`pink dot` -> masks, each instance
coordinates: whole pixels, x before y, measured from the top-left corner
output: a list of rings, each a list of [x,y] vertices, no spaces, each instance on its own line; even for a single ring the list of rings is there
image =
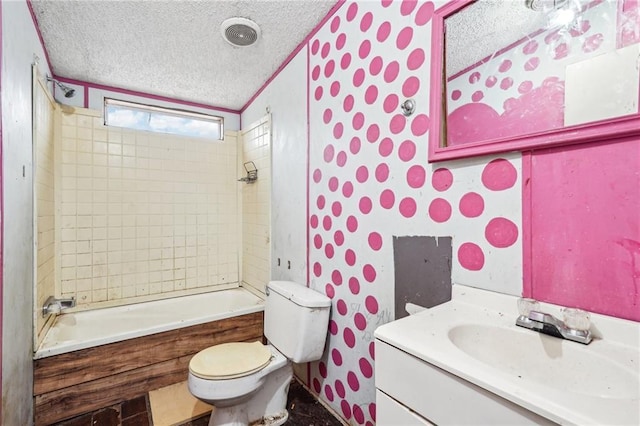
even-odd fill
[[[343,124],[339,122],[334,126],[333,133],[334,137],[337,139],[341,138],[343,134]]]
[[[341,285],[342,283],[342,277],[341,273],[337,270],[334,270],[332,273],[332,282],[337,286]]]
[[[484,186],[488,189],[495,191],[505,190],[514,186],[517,180],[517,172],[514,166],[510,162],[505,159],[500,158],[490,161],[485,167],[482,173],[482,177],[481,179]]]
[[[484,210],[484,201],[481,195],[474,192],[469,192],[462,196],[459,205],[459,209],[463,216],[470,218],[477,217],[481,215]]]
[[[452,185],[453,181],[453,176],[450,170],[446,168],[440,168],[435,170],[432,177],[432,185],[436,190],[441,192],[447,190]]]
[[[325,148],[323,154],[325,162],[329,163],[330,162],[333,160],[335,151],[334,152],[334,148],[332,144],[328,144]]]
[[[371,364],[366,358],[362,357],[361,359],[360,357],[359,363],[360,371],[362,372],[363,376],[367,378],[371,378],[373,374],[373,368]]]
[[[322,210],[325,206],[326,200],[324,196],[323,195],[319,195],[316,202],[318,209]]]
[[[361,183],[362,183],[368,180],[369,175],[368,168],[365,166],[360,166],[356,171],[356,180]]]
[[[463,243],[458,250],[458,260],[461,266],[467,270],[476,271],[481,270],[484,265],[484,254],[479,246],[473,243]]]
[[[374,342],[370,342],[369,347],[369,353],[372,360],[375,360],[375,347]]]
[[[360,330],[364,330],[366,328],[367,324],[365,317],[360,313],[359,312],[354,315],[354,323],[356,327]]]
[[[413,35],[413,31],[412,27],[405,27],[400,31],[396,40],[396,47],[401,50],[405,49],[408,46],[412,39]]]
[[[331,284],[327,283],[325,287],[325,292],[326,296],[332,299],[335,297],[335,290],[333,286]]]
[[[351,371],[349,371],[347,375],[347,381],[349,385],[349,386],[353,391],[357,391],[358,390],[360,386],[357,378],[355,374]]]
[[[472,94],[472,101],[474,102],[478,102],[483,99],[484,95],[482,91],[477,91]]]
[[[375,85],[371,85],[366,89],[365,96],[365,102],[370,105],[374,103],[376,100],[378,96],[378,89]]]
[[[319,183],[322,177],[322,173],[320,169],[315,169],[313,173],[313,179],[315,183]]]
[[[326,257],[330,259],[333,258],[335,253],[334,248],[331,244],[327,244],[325,247],[325,253]]]
[[[330,109],[326,109],[323,114],[323,120],[325,124],[327,124],[331,121],[332,115],[332,110]]]
[[[355,87],[360,87],[362,84],[365,78],[365,71],[361,68],[359,68],[355,71],[353,79],[353,83]]]
[[[320,68],[320,66],[315,66],[312,72],[312,78],[315,82],[318,79],[321,71]]]
[[[340,202],[338,201],[336,201],[332,203],[332,212],[335,217],[339,217],[341,215],[342,211],[342,206]]]
[[[370,11],[364,14],[360,23],[360,29],[362,32],[366,32],[371,26],[373,19],[373,15]]]
[[[329,331],[332,335],[336,335],[338,332],[338,327],[337,323],[333,320],[330,320],[329,323]]]
[[[499,72],[503,73],[507,71],[512,67],[512,62],[509,60],[507,59],[502,61],[499,67]]]
[[[456,89],[457,90],[453,90],[451,96],[452,100],[457,100],[461,97],[462,93],[461,91]]]
[[[365,59],[369,54],[371,50],[371,44],[369,40],[364,40],[361,44],[359,48],[359,56],[361,59]]]
[[[371,417],[374,422],[376,421],[376,405],[375,403],[371,403],[370,405],[369,403],[369,412]],[[373,426],[373,424],[369,425],[366,426]]]
[[[513,86],[513,79],[510,77],[506,77],[501,81],[500,86],[501,89],[506,90]]]
[[[572,37],[578,37],[588,32],[591,27],[590,22],[589,20],[585,20],[576,25],[572,26],[572,27],[569,31]]]
[[[313,55],[317,54],[317,51],[318,53],[320,43],[318,39],[317,39],[313,41],[311,49]]]
[[[370,63],[369,70],[371,75],[375,76],[377,75],[381,72],[383,64],[383,59],[379,56],[375,56]]]
[[[406,117],[401,114],[396,114],[391,120],[389,125],[390,131],[393,134],[397,134],[403,131],[405,127],[406,123]]]
[[[352,125],[355,130],[360,130],[364,124],[364,114],[360,112],[357,112],[354,116],[352,120]]]
[[[368,141],[372,143],[376,141],[379,138],[380,132],[378,125],[374,124],[373,124],[368,127],[366,136]]]
[[[384,157],[388,156],[392,153],[393,149],[393,141],[389,138],[384,138],[380,143],[378,149],[380,155]]]
[[[336,81],[332,83],[330,89],[330,95],[334,97],[338,95],[340,90],[340,83],[337,81]]]
[[[518,88],[518,92],[522,94],[523,94],[530,92],[533,88],[533,82],[528,80],[521,83]]]
[[[338,230],[334,233],[334,243],[335,241],[336,245],[341,246],[344,242],[344,235],[342,231]]]
[[[363,268],[363,274],[364,278],[367,282],[372,283],[375,279],[377,274],[375,269],[372,265],[368,264],[365,264]]]
[[[350,142],[350,152],[355,155],[356,154],[360,151],[361,146],[361,142],[359,138],[357,137],[353,137]]]
[[[412,13],[415,8],[417,4],[417,0],[403,0],[400,7],[401,15],[406,16]]]
[[[385,82],[390,83],[394,81],[397,77],[399,73],[399,63],[396,61],[391,61],[387,66],[384,73],[384,78]]]
[[[410,70],[415,70],[419,68],[424,63],[425,59],[425,54],[423,49],[419,48],[413,50],[408,57],[407,62],[407,68]]]
[[[313,229],[317,228],[319,222],[318,220],[318,216],[314,214],[310,218],[310,223]]]
[[[371,248],[376,251],[380,250],[382,246],[382,238],[380,234],[376,232],[373,232],[369,234],[368,239],[368,243]]]
[[[398,96],[394,94],[389,94],[385,99],[383,103],[383,108],[386,113],[390,113],[396,109],[399,103],[399,101]]]
[[[357,295],[359,293],[360,289],[360,285],[358,280],[354,277],[353,277],[349,279],[349,288],[351,292],[353,295]]]
[[[380,203],[383,208],[388,209],[392,208],[395,202],[395,195],[392,190],[387,189],[383,191],[382,192],[380,196]]]
[[[447,221],[451,216],[452,209],[448,201],[441,198],[436,198],[431,201],[429,208],[429,215],[435,222],[442,223]]]
[[[526,71],[531,71],[535,70],[538,66],[540,62],[540,60],[538,57],[534,57],[530,59],[525,63],[524,67]]]
[[[418,114],[413,120],[411,124],[411,128],[413,136],[421,136],[425,134],[429,128],[429,117],[424,114]]]
[[[325,385],[324,390],[326,396],[329,401],[333,402],[334,398],[333,392],[330,386],[329,385]]]
[[[525,44],[523,48],[523,53],[527,55],[532,54],[537,50],[538,46],[538,45],[537,41],[533,40],[532,40]]]
[[[331,177],[328,182],[328,187],[331,192],[335,192],[337,189],[339,185],[339,181],[338,181],[337,177],[333,176],[335,177]]]
[[[564,43],[561,43],[554,49],[553,58],[557,60],[562,59],[568,56],[570,52],[570,48],[568,44]]]
[[[321,235],[317,234],[314,237],[314,246],[318,249],[320,249],[322,247],[323,241]],[[317,226],[317,220],[316,222],[316,226],[314,226],[315,229]]]
[[[499,248],[504,248],[512,245],[518,240],[518,227],[511,221],[502,217],[498,217],[490,220],[485,229],[485,237],[492,246]]]
[[[351,62],[351,57],[350,53],[346,53],[342,56],[341,61],[341,68],[344,70],[346,70],[349,66]]]
[[[388,21],[384,21],[379,27],[377,33],[377,40],[380,42],[384,42],[388,37],[391,31],[391,25]]]
[[[314,262],[314,268],[313,266],[314,274],[317,278],[318,277],[320,276],[322,271],[322,267],[321,267],[320,263],[316,262],[315,264]]]
[[[347,220],[346,224],[348,232],[354,232],[356,231],[358,227],[358,222],[354,215],[353,217],[352,215],[347,218]]]
[[[378,303],[376,298],[372,296],[367,296],[365,299],[365,306],[368,312],[374,315],[378,312],[379,308]]]
[[[319,393],[321,389],[321,386],[317,378],[314,378],[313,381],[313,386],[316,393]]]
[[[327,367],[325,363],[321,361],[320,363],[319,361],[318,368],[319,372],[322,377],[325,378],[327,377]]]
[[[375,174],[376,180],[381,183],[386,181],[388,179],[389,173],[389,168],[387,164],[385,163],[381,163],[376,167]]]
[[[477,83],[480,79],[481,78],[481,74],[478,72],[473,72],[469,77],[469,83],[473,84]]]
[[[347,159],[347,154],[343,151],[342,151],[338,153],[336,157],[336,163],[339,167],[343,167],[346,163]]]
[[[401,143],[398,149],[398,155],[401,160],[406,162],[411,160],[414,158],[416,151],[416,147],[413,142],[409,140],[405,140],[405,141]]]
[[[346,303],[343,299],[339,299],[336,304],[336,306],[337,310],[340,315],[345,316],[347,313],[348,312]]]
[[[351,22],[355,17],[357,13],[358,9],[358,7],[357,3],[352,3],[349,7],[346,15],[347,21]]]
[[[350,419],[351,417],[351,408],[349,404],[346,400],[342,400],[344,401],[341,401],[341,408],[343,415],[345,419]]]
[[[330,216],[325,216],[323,219],[323,228],[328,231],[331,229],[332,225],[332,220]]]
[[[420,82],[418,78],[416,77],[409,77],[404,83],[402,87],[402,91],[404,96],[407,97],[411,97],[415,95],[418,91],[420,86]]]
[[[364,214],[368,214],[372,209],[372,202],[370,198],[368,197],[362,197],[359,202],[359,207],[360,211]]]
[[[355,336],[351,328],[348,327],[343,330],[343,338],[345,342],[345,343],[348,347],[353,348],[355,345]]]
[[[420,165],[413,165],[408,169],[406,178],[408,185],[412,188],[420,188],[424,185],[426,178],[426,172],[424,168]]]
[[[409,218],[414,216],[417,210],[417,206],[415,200],[411,198],[407,197],[402,200],[399,205],[400,214],[404,217]]]
[[[335,16],[332,21],[330,27],[331,32],[334,33],[337,31],[340,25],[340,18],[339,16]]]
[[[334,384],[335,390],[339,397],[344,398],[345,396],[345,389],[343,384],[340,380],[336,380]]]
[[[341,50],[344,46],[346,43],[346,34],[344,33],[342,33],[337,37],[336,42],[336,48],[339,50]]]
[[[360,425],[364,424],[365,420],[364,418],[364,414],[360,406],[356,404],[353,404],[353,417],[356,421]]]
[[[324,44],[321,51],[321,56],[324,60],[327,57],[330,51],[330,45],[328,42]]]
[[[333,60],[329,60],[326,64],[325,66],[324,73],[325,77],[330,77],[333,73],[335,69],[335,63]]]
[[[604,40],[604,36],[599,33],[591,36],[586,39],[582,45],[582,49],[584,53],[589,53],[595,51],[600,47]]]
[[[323,88],[320,86],[319,86],[315,89],[315,93],[314,95],[316,100],[320,100],[322,98],[323,94]]]
[[[343,184],[342,192],[345,197],[348,198],[353,194],[353,184],[350,182],[348,181]]]
[[[417,11],[415,19],[415,23],[419,26],[424,25],[430,21],[433,15],[435,7],[433,2],[427,1]]]
[[[345,261],[349,266],[353,266],[355,264],[356,260],[356,256],[354,251],[350,249],[347,249],[345,253]]]
[[[345,111],[346,112],[350,112],[352,109],[354,105],[354,97],[351,95],[347,95],[344,100],[343,104],[343,108]]]
[[[494,76],[490,76],[486,79],[485,84],[486,88],[490,88],[494,86],[497,82],[497,78]]]
[[[334,348],[331,353],[333,362],[336,366],[338,366],[342,365],[342,356],[339,350],[338,350]]]

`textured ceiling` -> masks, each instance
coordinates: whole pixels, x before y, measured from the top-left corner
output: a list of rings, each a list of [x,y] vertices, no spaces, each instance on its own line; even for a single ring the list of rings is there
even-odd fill
[[[326,15],[337,0],[262,0],[240,1],[208,0],[199,1],[185,0],[160,1],[154,0],[120,1],[112,0],[33,0],[32,4],[54,73],[58,76],[239,110],[277,69],[296,47]],[[220,25],[225,19],[236,16],[252,19],[261,27],[262,37],[255,45],[243,48],[233,47],[221,38]]]

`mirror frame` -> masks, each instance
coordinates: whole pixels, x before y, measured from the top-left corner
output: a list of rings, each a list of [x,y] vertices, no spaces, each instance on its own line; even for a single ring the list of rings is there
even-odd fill
[[[431,61],[430,79],[431,89],[429,102],[432,125],[429,133],[428,162],[465,158],[510,151],[530,151],[536,149],[600,141],[609,141],[620,138],[640,135],[640,112],[621,117],[565,127],[561,129],[555,129],[516,136],[473,142],[452,147],[440,147],[440,141],[444,134],[446,113],[445,109],[446,89],[443,78],[444,74],[443,63],[445,39],[444,34],[444,22],[446,18],[477,0],[452,0],[435,11],[432,20]]]

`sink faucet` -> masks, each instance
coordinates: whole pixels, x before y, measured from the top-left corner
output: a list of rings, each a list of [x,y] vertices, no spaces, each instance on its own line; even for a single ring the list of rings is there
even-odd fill
[[[553,316],[553,315],[537,311],[531,311],[526,315],[520,315],[516,321],[516,325],[537,331],[549,335],[585,344],[589,344],[592,340],[592,335],[587,325],[586,329],[569,327],[566,323]]]
[[[53,296],[49,296],[43,305],[42,310],[42,316],[45,317],[51,314],[59,314],[62,310],[74,307],[76,306],[76,302],[74,297],[68,298],[57,299]]]

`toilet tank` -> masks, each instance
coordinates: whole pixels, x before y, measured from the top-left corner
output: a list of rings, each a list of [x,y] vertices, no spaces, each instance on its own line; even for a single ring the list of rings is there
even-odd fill
[[[266,291],[266,299],[264,315],[264,333],[269,342],[291,361],[298,363],[308,362],[320,359],[323,353],[328,329],[328,324],[331,301],[326,296],[298,283],[287,281],[273,281],[268,283]]]

